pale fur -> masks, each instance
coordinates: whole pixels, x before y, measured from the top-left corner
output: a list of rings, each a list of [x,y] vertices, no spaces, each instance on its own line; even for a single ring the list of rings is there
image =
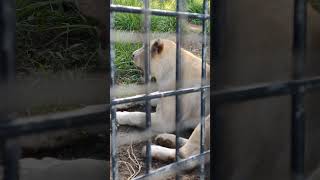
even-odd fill
[[[176,86],[176,45],[172,40],[160,39],[159,42],[163,44],[163,50],[159,53],[153,55],[150,62],[150,72],[156,79],[159,91],[175,90]],[[171,96],[169,97],[161,98],[158,103],[155,113],[152,113],[152,130],[162,133],[175,131],[175,117],[176,112],[175,107],[175,96]],[[181,88],[188,88],[201,85],[201,59],[184,49],[181,49],[181,73],[182,79],[181,84]],[[181,112],[182,116],[180,122],[179,128],[195,128],[199,122],[200,116],[200,92],[183,95],[181,95]],[[136,119],[128,118],[127,112],[117,112],[117,120],[120,125],[128,125],[141,127],[145,127],[145,116],[143,115]],[[144,69],[144,48],[142,47],[134,52],[134,64],[143,69]],[[206,93],[206,115],[208,115],[210,107],[209,96],[209,90]],[[207,83],[210,79],[209,71],[210,73],[210,67],[207,63],[206,68]],[[149,44],[153,45],[157,40],[154,40]]]
[[[173,41],[164,39],[152,40],[150,50],[151,54],[150,69],[151,75],[155,77],[156,79],[159,91],[175,90],[176,86],[176,45]],[[181,158],[186,158],[200,153],[200,93],[193,93],[191,94],[181,95],[181,112],[182,116],[180,122],[179,129],[191,128],[195,128],[189,139],[181,139],[182,145],[179,151]],[[175,124],[176,113],[175,106],[175,96],[160,98],[157,105],[156,112],[151,114],[152,130],[160,133],[173,132],[176,130]],[[181,49],[181,70],[182,80],[180,84],[181,88],[199,87],[201,84],[201,59],[184,49]],[[145,113],[139,112],[117,112],[117,120],[120,125],[126,125],[144,127],[145,125]],[[164,161],[175,160],[175,149],[156,145],[152,145],[151,154],[153,158]],[[206,93],[206,104],[205,137],[205,150],[208,150],[210,146],[210,120],[209,109],[210,111],[209,90]],[[144,70],[144,46],[133,53],[134,64]],[[161,134],[156,137],[157,144],[164,145],[160,142],[170,142],[174,147],[176,144],[175,139],[175,135],[171,134]],[[164,45],[160,52],[152,53],[152,46],[157,42]],[[210,78],[210,66],[206,63],[206,76],[209,83]],[[190,165],[190,168],[196,167],[197,163]]]
[[[198,125],[194,130],[189,138],[190,139],[183,139],[178,142],[184,142],[180,148],[179,149],[179,157],[184,159],[194,155],[196,155],[200,153],[200,124],[198,124]],[[151,153],[153,158],[158,160],[167,161],[173,161],[177,158],[175,158],[176,150],[173,148],[169,148],[161,146],[156,145],[152,145],[151,148]],[[156,137],[156,141],[160,144],[162,145],[161,142],[165,142],[165,144],[166,144],[170,143],[173,147],[174,145],[175,147],[176,143],[175,135],[169,134],[161,134]],[[210,148],[210,115],[206,118],[205,123],[205,145],[204,149],[207,150]],[[193,164],[193,165],[188,168],[192,168],[199,164]],[[145,153],[145,149],[144,147],[142,154],[144,155]],[[210,159],[206,159],[207,162]]]

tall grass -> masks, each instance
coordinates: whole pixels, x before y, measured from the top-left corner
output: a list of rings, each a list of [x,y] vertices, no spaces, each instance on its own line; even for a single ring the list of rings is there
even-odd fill
[[[118,77],[121,83],[132,83],[137,81],[140,76],[139,71],[135,68],[131,62],[131,55],[134,49],[139,47],[136,45],[121,43],[116,43],[115,50],[116,48],[116,64],[118,73]],[[133,31],[142,31],[143,25],[143,15],[132,14],[128,13],[115,13],[114,18],[114,25],[116,30]],[[175,32],[176,28],[176,18],[174,17],[155,16],[151,16],[151,30],[154,32]],[[176,0],[151,0],[151,8],[156,9],[161,9],[175,11],[176,9]],[[187,0],[185,5],[186,11],[196,13],[203,13],[203,0]],[[113,3],[121,5],[139,7],[143,7],[143,0],[114,0]],[[189,21],[195,24],[201,24],[201,21],[197,19],[189,19]]]
[[[132,43],[134,44],[128,43],[116,43],[115,46],[115,56],[116,54],[115,66],[117,67],[117,71],[116,78],[118,79],[118,83],[128,84],[138,82],[141,76],[141,71],[134,66],[132,59],[132,53],[137,49],[141,47],[141,43]]]
[[[115,13],[114,19],[115,25],[115,29],[121,30],[125,30],[136,31],[141,30],[143,23],[143,16],[141,15],[126,13]],[[176,25],[176,18],[172,17],[156,16],[151,16],[151,30],[159,32],[174,32]],[[157,9],[161,9],[175,11],[176,9],[176,0],[151,0],[151,8]],[[203,13],[203,0],[186,0],[185,7],[186,11],[194,13]],[[114,0],[113,3],[121,5],[139,7],[143,7],[143,0]],[[197,24],[201,24],[201,21],[198,19],[189,18],[190,22]]]
[[[46,72],[55,72],[67,70],[89,71],[94,71],[99,67],[98,58],[98,37],[95,21],[81,14],[74,4],[63,2],[63,0],[49,0],[45,1],[33,0],[16,0],[16,14],[17,20],[16,24],[17,44],[17,69],[19,73]],[[117,68],[118,80],[119,83],[133,83],[138,81],[140,77],[139,69],[138,71],[131,61],[131,55],[134,50],[140,47],[138,44],[115,43],[116,58],[115,63]],[[114,18],[115,30],[132,31],[141,31],[143,26],[143,15],[124,13],[115,13]],[[151,30],[159,32],[175,32],[176,21],[175,17],[151,16]],[[151,8],[157,9],[175,10],[176,6],[175,0],[151,0]],[[202,0],[187,0],[187,10],[191,12],[201,12],[202,6]],[[143,7],[143,1],[139,0],[113,0],[113,3],[129,6]]]
[[[115,64],[117,68],[117,75],[118,83],[125,83],[125,84],[138,82],[141,77],[141,72],[133,65],[131,56],[132,56],[133,51],[141,47],[141,44],[119,43],[115,44],[116,57]],[[131,31],[142,31],[143,25],[143,15],[132,14],[128,13],[115,13],[114,18],[114,26],[116,30]],[[176,25],[176,19],[173,17],[151,16],[151,31],[158,32],[174,32]],[[151,8],[160,9],[171,10],[175,10],[175,1],[169,0],[161,2],[160,0],[151,0]],[[143,1],[139,0],[114,0],[113,3],[121,5],[139,7],[143,7]]]
[[[205,12],[203,10],[203,0],[187,0],[186,6],[186,10],[189,12],[196,13],[201,13]],[[199,25],[202,24],[202,21],[198,19],[190,18],[189,20],[191,23]],[[208,10],[209,12],[210,6],[210,0],[208,0],[209,5]]]
[[[114,17],[114,21],[115,29],[121,30],[134,31],[138,31],[142,30],[143,24],[143,15],[132,14],[128,13],[115,13]],[[171,32],[175,31],[176,21],[177,20],[173,17],[153,16],[151,18],[151,29],[152,31],[163,32]],[[151,3],[151,8],[158,9],[171,10],[175,10],[175,1],[171,0],[169,0],[161,2],[161,0],[152,0]],[[116,0],[112,3],[121,5],[139,7],[143,7],[143,1],[139,0]]]
[[[98,39],[96,30],[94,23],[82,16],[73,4],[62,4],[62,1],[58,0],[43,1],[29,0],[16,0],[16,13],[17,21],[16,25],[17,43],[17,67],[18,72],[32,73],[33,71],[54,72],[70,69],[84,71],[93,71],[97,66],[97,57]]]

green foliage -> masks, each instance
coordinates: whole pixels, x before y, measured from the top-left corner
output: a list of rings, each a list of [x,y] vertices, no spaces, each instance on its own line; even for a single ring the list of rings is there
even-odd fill
[[[197,13],[202,13],[203,11],[203,0],[187,0],[187,6],[186,4],[187,10],[188,12]]]
[[[118,83],[122,83],[126,84],[133,83],[137,82],[141,77],[141,71],[137,69],[134,65],[132,61],[132,53],[141,46],[139,44],[121,43],[116,43],[115,45],[116,57],[115,64],[117,68],[117,77]],[[127,31],[142,31],[144,22],[143,23],[144,16],[135,14],[125,13],[115,13],[113,21],[114,23],[114,29],[118,30]],[[176,27],[176,19],[173,17],[151,16],[151,30],[155,32],[174,32]],[[174,0],[169,0],[161,2],[160,0],[151,0],[151,8],[157,9],[174,10],[176,5]],[[139,7],[143,8],[143,1],[139,0],[114,0],[113,3],[121,5]]]
[[[115,43],[115,54],[116,56],[115,65],[117,69],[117,78],[119,83],[121,83],[128,84],[137,82],[141,76],[141,71],[134,66],[132,59],[132,53],[136,50],[141,47],[141,44],[137,43],[136,44],[124,43]]]
[[[55,72],[64,70],[68,70],[93,71],[97,66],[97,60],[98,56],[97,52],[98,44],[98,39],[96,29],[94,23],[82,16],[73,4],[64,4],[59,0],[40,1],[32,0],[16,0],[16,13],[17,21],[16,25],[17,51],[17,68],[18,72],[22,72],[29,73],[37,71],[48,72]]]
[[[203,13],[203,0],[187,0],[186,8],[188,12],[197,13]],[[202,21],[198,19],[191,18],[189,19],[191,23],[199,25],[203,24],[202,23]],[[210,4],[210,0],[208,0],[209,5],[208,10],[209,13]]]
[[[16,24],[17,50],[17,69],[19,73],[45,72],[55,72],[67,70],[74,70],[90,72],[98,69],[98,38],[96,26],[96,21],[82,15],[74,4],[65,2],[62,0],[49,0],[45,1],[33,0],[16,0],[16,16],[17,20]],[[137,82],[140,77],[140,71],[133,65],[131,57],[133,51],[139,48],[139,44],[121,43],[115,43],[116,58],[115,62],[117,69],[118,83],[130,83]],[[115,30],[130,31],[141,31],[143,27],[143,15],[124,13],[113,13]],[[155,32],[175,32],[176,22],[176,17],[155,16],[151,16],[151,30]],[[176,7],[175,0],[151,0],[151,8],[175,11]],[[191,12],[202,13],[202,0],[187,0],[187,10]],[[143,7],[143,0],[113,0],[114,4],[138,7]]]
[[[132,14],[128,13],[115,13],[114,18],[114,28],[118,30],[135,31],[141,31],[143,27],[143,15]],[[174,17],[170,17],[152,16],[151,19],[151,29],[152,31],[161,32],[175,32],[176,20]],[[151,8],[157,9],[174,10],[175,10],[175,1],[171,0],[164,1],[162,2],[159,0],[152,0],[151,3]],[[143,1],[139,0],[116,0],[112,3],[121,5],[139,7],[143,8]]]

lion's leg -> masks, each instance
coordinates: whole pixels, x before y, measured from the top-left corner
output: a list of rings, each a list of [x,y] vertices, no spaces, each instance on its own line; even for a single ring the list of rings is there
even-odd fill
[[[169,148],[175,148],[176,146],[176,135],[172,134],[165,133],[161,134],[160,134],[156,136],[155,140],[156,144]],[[179,138],[179,147],[180,147],[187,143],[188,139],[180,137]]]
[[[168,148],[161,146],[155,145],[151,145],[151,157],[154,159],[162,161],[174,161],[175,159],[175,155],[176,151],[177,150]],[[146,152],[146,147],[144,146],[142,150],[142,154],[145,158]]]
[[[146,113],[144,112],[126,112],[128,111],[120,112],[120,111],[116,113],[117,119],[118,124],[121,125],[135,126],[136,127],[145,128],[146,126]],[[175,126],[174,122],[172,122],[164,121],[165,118],[159,118],[156,111],[156,113],[151,113],[151,128],[153,132],[153,133],[157,134],[165,132],[174,132],[175,129],[174,124]]]
[[[116,112],[116,118],[119,125],[125,125],[138,127],[143,128],[145,128],[146,124],[146,113],[142,112],[128,112],[126,111],[122,112],[118,111],[120,112]],[[154,121],[155,121],[155,113],[151,113],[151,120]]]

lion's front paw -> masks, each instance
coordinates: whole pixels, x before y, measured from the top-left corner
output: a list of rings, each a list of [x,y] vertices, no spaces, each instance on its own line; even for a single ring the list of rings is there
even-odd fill
[[[175,140],[175,135],[171,134],[168,134],[164,133],[166,134],[161,134],[157,135],[155,139],[155,143],[162,146],[170,148],[175,148],[176,145]]]

